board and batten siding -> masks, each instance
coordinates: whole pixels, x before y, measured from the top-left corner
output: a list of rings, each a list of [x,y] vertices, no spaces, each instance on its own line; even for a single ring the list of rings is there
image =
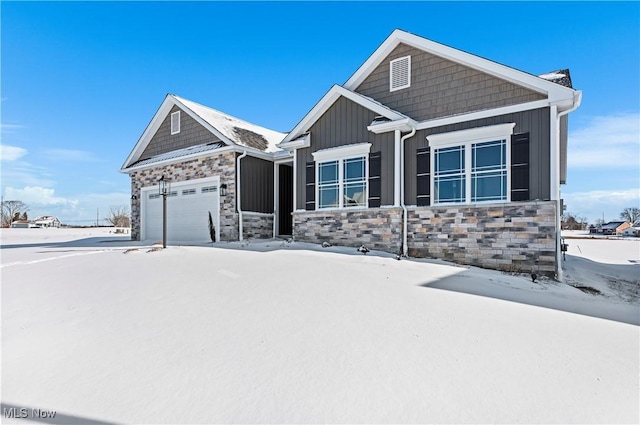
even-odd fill
[[[274,197],[273,175],[274,169],[273,162],[249,156],[247,156],[241,159],[240,171],[241,175],[241,207],[243,211],[266,213],[273,213]]]
[[[348,99],[340,97],[334,103],[312,126],[309,130],[311,137],[311,147],[297,150],[296,189],[296,209],[305,209],[306,195],[306,163],[314,161],[312,153],[320,150],[347,145],[367,142],[372,144],[370,152],[381,152],[381,205],[393,205],[394,175],[394,136],[393,132],[377,135],[368,131],[367,127],[377,117],[375,113]]]
[[[539,109],[503,115],[417,131],[413,137],[405,141],[405,204],[410,205],[417,205],[417,149],[428,147],[427,135],[436,134],[506,123],[515,123],[514,134],[521,133],[529,133],[530,172],[529,177],[529,199],[534,200],[550,200],[550,111],[548,107]]]
[[[544,95],[466,66],[400,43],[381,63],[354,91],[372,98],[393,109],[419,121],[534,101],[544,99]],[[391,92],[389,85],[390,61],[407,55],[411,55],[411,86],[407,88]]]
[[[157,155],[198,145],[220,141],[221,140],[199,123],[183,110],[174,105],[170,112],[165,118],[140,157],[140,160],[148,159]],[[181,111],[180,116],[181,124],[179,133],[171,135],[171,114],[177,111]]]

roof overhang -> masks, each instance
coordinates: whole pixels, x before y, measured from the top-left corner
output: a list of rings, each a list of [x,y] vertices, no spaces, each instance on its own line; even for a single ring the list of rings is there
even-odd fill
[[[141,170],[162,167],[168,165],[197,159],[207,157],[215,156],[230,152],[242,153],[246,152],[248,156],[249,156],[273,162],[277,161],[282,161],[292,157],[291,152],[279,151],[271,153],[262,151],[254,148],[235,145],[230,145],[218,149],[187,155],[172,158],[160,161],[137,166],[125,167],[121,168],[119,172],[126,174]]]
[[[336,100],[342,96],[392,121],[407,118],[405,115],[391,109],[372,99],[349,90],[341,86],[334,85],[292,130],[278,146],[284,150],[288,143],[297,139],[303,134],[308,132],[310,127],[331,107]]]
[[[294,140],[283,142],[277,145],[279,147],[285,150],[292,151],[296,149],[305,148],[310,146],[311,138],[311,133],[306,133],[298,138]]]
[[[367,130],[372,132],[375,134],[387,133],[388,132],[398,130],[405,132],[411,131],[412,129],[416,128],[417,124],[415,121],[409,118],[405,118],[403,119],[372,124],[367,127]]]
[[[572,99],[574,90],[533,75],[465,52],[409,33],[401,30],[396,29],[374,52],[365,62],[347,81],[343,86],[348,90],[355,90],[385,59],[398,45],[403,44],[461,64],[496,77],[530,89],[539,93],[546,95],[549,101],[554,102]]]

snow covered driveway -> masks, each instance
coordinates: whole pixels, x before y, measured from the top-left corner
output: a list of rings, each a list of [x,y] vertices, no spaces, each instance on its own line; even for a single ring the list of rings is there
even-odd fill
[[[639,327],[630,324],[463,292],[464,285],[493,288],[491,292],[530,294],[533,299],[560,298],[562,305],[575,304],[598,307],[593,297],[569,287],[551,283],[535,284],[525,278],[432,262],[398,261],[387,255],[353,255],[355,251],[278,242],[210,247],[170,247],[164,251],[148,252],[149,247],[129,242],[100,242],[100,236],[82,234],[59,241],[49,230],[50,242],[27,241],[28,247],[15,240],[17,233],[2,232],[2,407],[55,410],[61,422],[128,423],[375,423],[387,422],[490,423],[611,423],[639,421]],[[20,418],[4,421],[24,424]],[[628,303],[620,308],[638,308]]]

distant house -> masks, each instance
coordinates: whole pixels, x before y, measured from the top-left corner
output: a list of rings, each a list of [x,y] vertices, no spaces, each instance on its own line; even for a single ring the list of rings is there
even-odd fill
[[[640,227],[629,227],[625,229],[624,229],[622,233],[623,236],[632,236],[639,237],[640,235]]]
[[[37,226],[34,223],[27,220],[16,220],[18,221],[14,221],[11,225],[12,228],[33,228]]]
[[[621,235],[625,229],[631,227],[631,224],[627,222],[616,221],[603,224],[601,229],[602,229],[601,233],[605,235]]]
[[[36,218],[34,221],[35,227],[45,228],[54,227],[59,228],[61,224],[60,220],[56,217],[52,216],[43,216]]]

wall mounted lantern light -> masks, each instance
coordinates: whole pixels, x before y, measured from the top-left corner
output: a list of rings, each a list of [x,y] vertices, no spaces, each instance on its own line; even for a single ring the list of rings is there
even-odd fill
[[[221,184],[220,187],[220,196],[226,196],[227,194],[227,185],[225,184]]]

